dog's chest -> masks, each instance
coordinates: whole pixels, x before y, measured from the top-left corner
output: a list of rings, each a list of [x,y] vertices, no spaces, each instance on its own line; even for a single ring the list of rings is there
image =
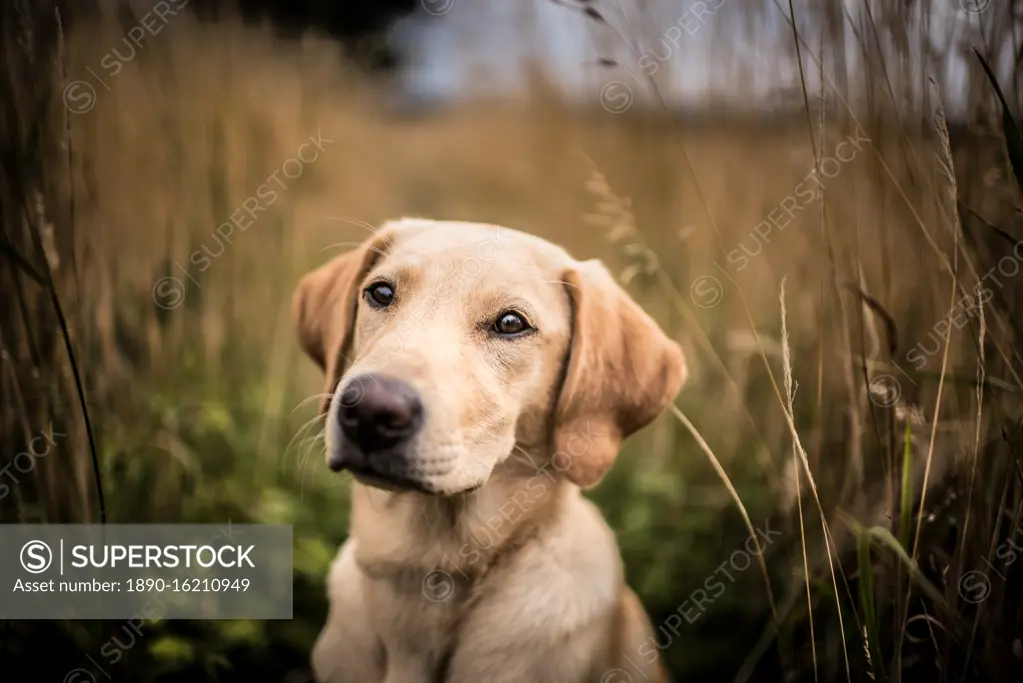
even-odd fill
[[[387,677],[385,683],[431,683],[442,680],[442,674],[447,661],[457,644],[460,625],[470,607],[471,597],[469,588],[441,569],[432,574],[404,577],[370,578],[368,592],[370,621],[385,649]]]

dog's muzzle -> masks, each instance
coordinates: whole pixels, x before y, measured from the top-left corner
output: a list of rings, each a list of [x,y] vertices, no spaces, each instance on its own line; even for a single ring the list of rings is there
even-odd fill
[[[329,454],[328,465],[333,471],[350,470],[356,477],[368,484],[384,488],[415,489],[422,490],[423,486],[409,472],[409,446],[422,427],[424,416],[423,406],[417,391],[404,380],[380,374],[364,374],[348,379],[338,398],[340,404],[337,412],[341,444]]]

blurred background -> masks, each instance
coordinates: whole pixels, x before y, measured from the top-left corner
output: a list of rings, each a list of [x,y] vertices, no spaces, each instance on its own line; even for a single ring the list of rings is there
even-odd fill
[[[1023,3],[1016,0],[656,0],[98,1],[7,0],[0,8],[0,195],[3,229],[0,245],[0,522],[250,522],[294,525],[294,618],[289,621],[148,621],[138,630],[120,622],[0,622],[0,679],[19,682],[309,680],[308,655],[326,614],[324,577],[348,527],[348,481],[326,469],[316,403],[322,377],[299,349],[288,308],[298,277],[367,236],[383,220],[407,215],[494,222],[539,234],[582,258],[601,257],[635,298],[685,347],[691,374],[673,409],[628,442],[610,475],[589,493],[616,531],[630,581],[657,626],[657,644],[677,681],[1018,681],[1023,667],[1023,359],[1019,343],[1023,317],[1023,136]],[[34,437],[62,433],[42,454],[25,451]]]

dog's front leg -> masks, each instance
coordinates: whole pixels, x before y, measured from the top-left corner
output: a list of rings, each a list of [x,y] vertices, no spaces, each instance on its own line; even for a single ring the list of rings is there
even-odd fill
[[[385,673],[385,658],[382,646],[373,632],[365,602],[364,579],[355,562],[355,550],[354,541],[349,539],[341,548],[332,566],[328,581],[330,604],[327,620],[315,644],[312,655],[312,666],[316,683],[382,683]]]

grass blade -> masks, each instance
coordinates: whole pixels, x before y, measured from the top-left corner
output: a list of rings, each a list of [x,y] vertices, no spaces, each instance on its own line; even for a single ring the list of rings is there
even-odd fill
[[[993,87],[1002,107],[1002,117],[1004,132],[1009,159],[1016,182],[1021,194],[1023,194],[1023,136],[1012,114],[1002,90],[995,75],[987,62],[978,50],[973,48],[987,76]]]
[[[913,495],[912,486],[912,472],[911,468],[912,462],[911,421],[907,419],[905,423],[900,502],[899,539],[902,547],[908,547],[909,543],[910,523],[912,512]]]
[[[864,623],[864,633],[871,666],[878,680],[883,682],[887,681],[883,661],[879,651],[880,641],[877,627],[873,581],[873,571],[871,557],[871,537],[865,533],[861,533],[858,537],[859,596]]]
[[[19,269],[38,284],[45,286],[46,283],[44,279],[35,269],[28,260],[19,254],[12,244],[2,237],[0,237],[0,252],[8,257],[13,263]]]
[[[903,561],[909,570],[910,576],[930,599],[944,611],[948,613],[949,609],[944,597],[940,591],[926,578],[916,564],[894,536],[886,529],[876,526],[868,529],[867,533],[881,544],[894,552],[899,559]]]

